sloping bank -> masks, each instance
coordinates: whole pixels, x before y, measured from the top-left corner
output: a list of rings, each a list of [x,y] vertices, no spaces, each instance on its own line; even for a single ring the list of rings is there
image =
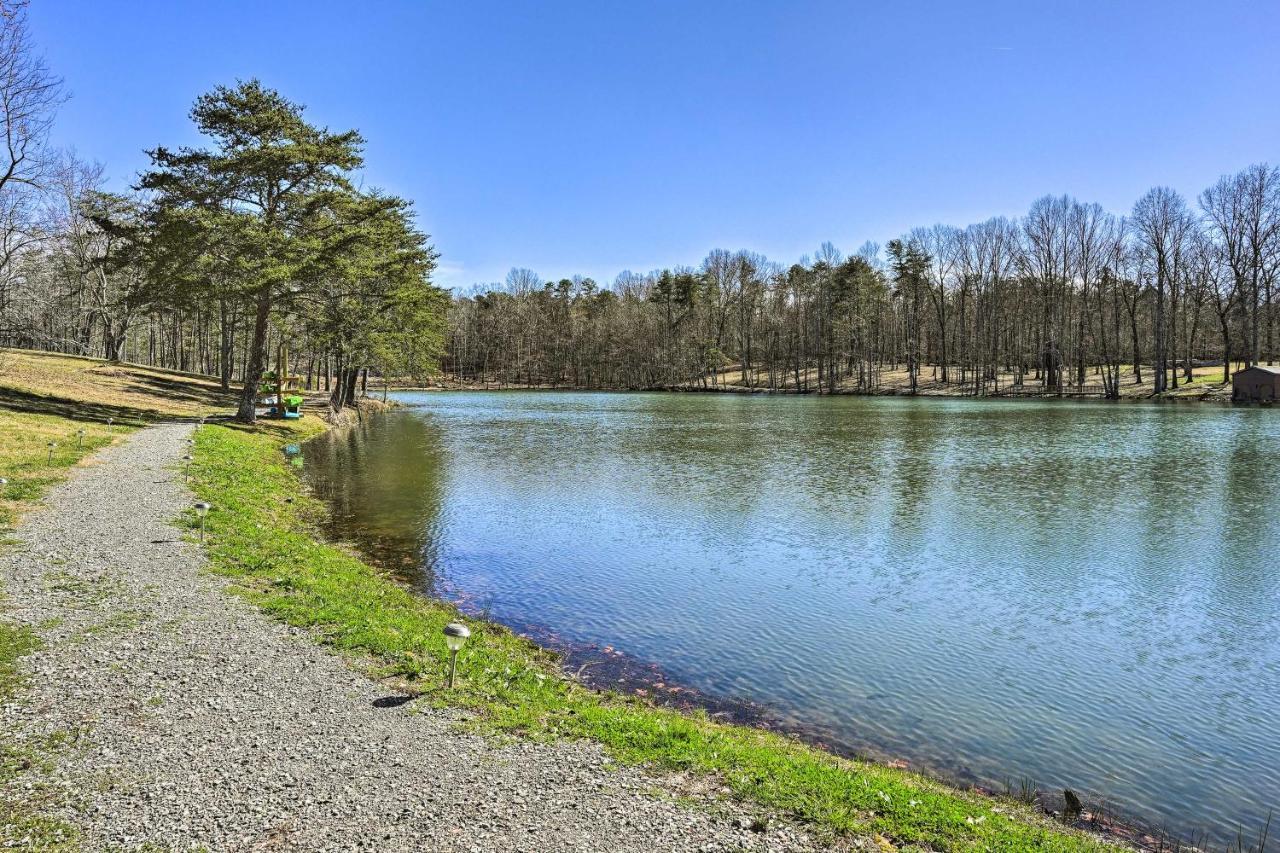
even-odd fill
[[[794,816],[834,836],[873,838],[882,849],[1077,851],[1115,849],[1091,836],[1060,827],[1021,804],[954,789],[906,771],[842,759],[770,732],[713,722],[705,717],[652,706],[636,698],[599,694],[564,677],[552,654],[496,625],[467,619],[474,634],[459,658],[460,685],[454,692],[441,690],[448,660],[441,629],[461,617],[452,606],[414,593],[341,548],[324,542],[317,530],[326,508],[318,501],[300,493],[298,479],[281,452],[285,445],[314,436],[325,428],[310,417],[298,425],[258,427],[209,426],[197,432],[192,488],[216,508],[207,518],[207,548],[214,569],[234,578],[234,587],[268,613],[293,625],[311,628],[326,643],[367,660],[375,677],[396,679],[431,703],[468,707],[484,730],[539,739],[573,738],[598,740],[621,761],[718,777],[739,797]]]

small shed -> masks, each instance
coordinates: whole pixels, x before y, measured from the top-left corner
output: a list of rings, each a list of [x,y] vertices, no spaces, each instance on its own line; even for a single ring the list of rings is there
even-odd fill
[[[1254,365],[1235,372],[1232,376],[1233,389],[1232,400],[1242,402],[1273,402],[1280,399],[1280,367],[1270,366]]]

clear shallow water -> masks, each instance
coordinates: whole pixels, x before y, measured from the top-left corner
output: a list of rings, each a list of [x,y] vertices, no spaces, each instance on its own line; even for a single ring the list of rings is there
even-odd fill
[[[1257,409],[1021,402],[704,395],[502,392],[403,395],[404,409],[306,445],[308,478],[335,509],[338,527],[434,592],[464,591],[502,622],[547,626],[569,642],[609,644],[637,658],[659,662],[670,677],[709,693],[759,700],[841,749],[870,751],[989,786],[1028,776],[1047,788],[1075,787],[1182,832],[1259,827],[1280,796],[1280,414]]]

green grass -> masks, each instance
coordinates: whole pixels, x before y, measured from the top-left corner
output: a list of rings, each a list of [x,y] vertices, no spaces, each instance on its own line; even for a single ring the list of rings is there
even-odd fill
[[[441,689],[447,658],[441,632],[445,623],[461,618],[451,606],[416,595],[340,548],[320,542],[314,528],[324,510],[316,501],[299,494],[299,484],[280,451],[283,444],[307,438],[322,428],[309,419],[300,424],[245,430],[213,425],[198,432],[192,480],[196,492],[215,506],[208,518],[208,551],[215,569],[233,578],[234,587],[276,618],[314,630],[327,644],[371,659],[376,675],[397,679],[435,703],[469,707],[486,730],[538,739],[577,738],[597,740],[621,761],[717,777],[739,798],[792,815],[831,836],[874,837],[883,849],[1077,851],[1106,849],[1096,838],[1059,827],[1021,804],[954,789],[907,771],[841,759],[773,733],[713,722],[705,716],[655,707],[636,699],[596,693],[563,678],[551,654],[495,625],[470,620],[473,635],[459,659],[460,687],[451,693]]]
[[[0,545],[5,539],[4,533],[83,458],[139,426],[165,419],[194,419],[234,409],[235,395],[221,392],[214,378],[76,356],[0,348],[0,477],[10,481],[0,489]],[[57,443],[50,460],[48,442]],[[83,446],[77,431],[84,430]]]
[[[11,700],[23,683],[19,665],[19,659],[40,647],[39,641],[29,628],[13,624],[6,620],[0,618],[0,704]]]
[[[72,468],[87,456],[128,432],[131,428],[120,426],[108,427],[103,423],[76,420],[59,415],[21,412],[0,408],[0,477],[9,481],[0,489],[0,535],[11,530],[20,515],[40,500],[52,486],[64,480]],[[49,442],[57,444],[50,453]],[[84,429],[83,441],[77,434]]]

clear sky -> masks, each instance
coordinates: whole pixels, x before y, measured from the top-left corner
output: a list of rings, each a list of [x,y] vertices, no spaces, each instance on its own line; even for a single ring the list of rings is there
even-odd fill
[[[365,183],[411,198],[442,256],[439,282],[450,287],[500,280],[510,266],[528,266],[549,279],[580,273],[609,283],[619,271],[698,263],[711,248],[747,248],[790,263],[828,239],[846,251],[938,220],[960,225],[996,214],[1019,215],[1038,195],[1067,192],[1122,213],[1151,185],[1166,184],[1192,196],[1219,175],[1261,160],[1280,161],[1280,3],[1275,0],[1011,2],[613,2],[321,2],[128,2],[35,0],[30,14],[34,37],[73,95],[60,114],[55,141],[104,164],[119,187],[146,165],[144,147],[197,143],[187,112],[196,95],[218,84],[255,76],[308,108],[308,117],[334,129],[359,128],[368,139]]]

